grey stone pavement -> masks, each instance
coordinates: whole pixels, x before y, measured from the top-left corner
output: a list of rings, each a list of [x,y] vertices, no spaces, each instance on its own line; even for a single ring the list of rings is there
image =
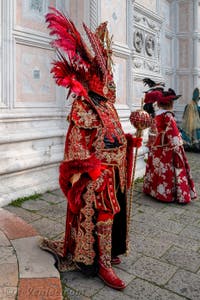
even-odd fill
[[[145,195],[141,191],[141,182],[135,186],[133,201],[133,213],[131,227],[131,248],[129,256],[121,256],[123,262],[115,268],[117,274],[127,283],[127,287],[122,291],[116,291],[106,286],[98,277],[92,278],[88,278],[77,271],[62,273],[61,278],[64,300],[105,300],[103,299],[112,300],[116,299],[131,300],[179,300],[187,299],[200,300],[200,198],[187,205],[170,204],[160,203]],[[45,236],[56,240],[64,234],[65,220],[66,202],[60,190],[42,194],[39,199],[26,201],[19,207],[15,207],[10,205],[3,208],[15,214],[33,226],[41,236]],[[189,161],[193,177],[198,194],[200,195],[200,153],[186,153]]]

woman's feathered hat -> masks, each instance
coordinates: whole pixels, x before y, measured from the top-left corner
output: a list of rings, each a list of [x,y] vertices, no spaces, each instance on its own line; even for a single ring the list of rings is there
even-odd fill
[[[182,96],[180,95],[176,95],[175,91],[173,89],[169,88],[167,91],[155,90],[150,92],[146,94],[145,99],[145,103],[155,103],[153,102],[162,103],[168,103],[174,100],[176,100]]]
[[[144,86],[148,86],[150,88],[146,91],[144,92],[146,93],[151,92],[153,90],[163,90],[165,86],[165,83],[163,82],[156,82],[153,80],[149,78],[144,78],[143,80]]]
[[[153,80],[149,78],[144,78],[143,80],[144,86],[148,86],[149,88],[148,90],[144,91],[145,95],[144,102],[146,104],[148,104],[156,102],[156,96],[158,94],[153,92],[157,91],[163,91],[165,86],[165,83],[163,82],[157,82],[157,83]]]
[[[113,80],[112,65],[112,51],[111,47],[112,43],[112,38],[109,37],[107,26],[107,22],[100,24],[97,28],[95,32],[91,31],[86,24],[83,23],[83,27],[86,34],[91,45],[90,49],[83,39],[70,18],[66,16],[55,8],[50,7],[51,12],[47,13],[46,17],[46,21],[50,30],[50,35],[55,37],[51,44],[51,45],[57,49],[58,56],[58,60],[54,61],[51,71],[55,80],[58,85],[69,89],[68,96],[72,93],[78,96],[88,97],[88,92],[92,91],[106,98],[115,100],[115,85]]]

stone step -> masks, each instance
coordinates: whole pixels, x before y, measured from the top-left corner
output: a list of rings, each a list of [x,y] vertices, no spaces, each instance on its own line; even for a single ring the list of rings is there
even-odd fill
[[[41,238],[35,229],[29,224],[14,214],[0,208],[0,287],[0,299],[5,300],[12,300],[16,299],[16,294],[18,300],[32,300],[36,299],[51,300],[62,300],[62,289],[60,279],[60,275],[54,265],[55,261],[52,255],[40,249],[39,244]]]

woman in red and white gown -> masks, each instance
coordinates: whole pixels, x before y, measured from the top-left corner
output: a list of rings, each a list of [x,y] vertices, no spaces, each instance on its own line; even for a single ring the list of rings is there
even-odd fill
[[[197,197],[193,180],[192,179],[189,165],[183,146],[183,142],[176,123],[173,112],[173,101],[179,98],[171,88],[166,92],[161,92],[155,91],[155,96],[159,109],[156,113],[155,119],[157,130],[157,135],[154,143],[150,146],[149,151],[143,187],[143,192],[163,202],[169,202],[188,203],[193,199]]]

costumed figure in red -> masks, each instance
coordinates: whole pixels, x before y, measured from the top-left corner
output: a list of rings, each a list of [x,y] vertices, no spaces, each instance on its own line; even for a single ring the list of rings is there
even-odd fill
[[[150,195],[158,200],[165,202],[189,203],[192,199],[196,198],[196,193],[193,181],[191,176],[189,164],[183,147],[183,142],[174,117],[173,111],[173,102],[181,96],[176,94],[171,88],[167,91],[155,91],[150,93],[157,103],[159,109],[156,113],[155,119],[157,131],[155,142],[151,146],[148,156],[144,180],[143,189],[144,193]],[[146,96],[148,102],[148,93]]]
[[[83,23],[83,27],[91,45],[92,52],[87,46],[71,20],[53,7],[51,12],[45,16],[51,35],[57,36],[52,44],[57,50],[59,60],[54,62],[52,72],[58,85],[67,88],[74,97],[70,113],[68,117],[69,125],[66,138],[64,159],[60,166],[60,174],[59,178],[60,186],[67,200],[66,232],[64,240],[56,241],[51,241],[45,238],[41,244],[41,248],[50,251],[56,255],[58,260],[58,267],[60,271],[71,270],[77,268],[89,275],[97,275],[109,286],[118,290],[124,289],[126,285],[117,275],[111,265],[121,263],[118,255],[126,253],[128,244],[127,235],[127,201],[126,192],[130,185],[133,160],[133,147],[141,146],[141,139],[135,138],[130,134],[124,133],[114,105],[116,98],[116,90],[112,72],[112,58],[111,41],[107,28],[107,22],[101,23],[94,33]]]

